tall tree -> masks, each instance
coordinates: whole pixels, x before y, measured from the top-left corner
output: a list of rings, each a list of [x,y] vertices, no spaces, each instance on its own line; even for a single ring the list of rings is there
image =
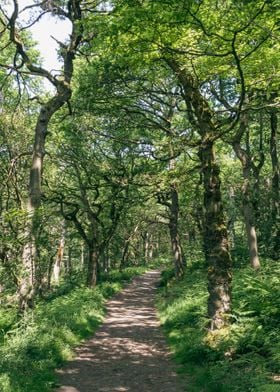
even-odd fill
[[[280,246],[280,207],[279,203],[280,189],[280,167],[277,148],[278,142],[278,113],[276,108],[272,108],[270,111],[270,126],[271,130],[270,137],[270,151],[272,170],[272,178],[271,182],[272,196],[272,201],[271,218],[272,218],[271,233],[270,231],[273,241],[273,256],[276,260],[279,256]],[[275,93],[273,98],[276,98]]]
[[[249,252],[250,263],[253,268],[256,269],[260,268],[260,264],[258,248],[256,228],[256,220],[255,213],[253,205],[252,196],[252,167],[256,168],[252,159],[250,151],[250,147],[248,142],[246,142],[246,149],[242,148],[241,141],[244,135],[248,137],[249,127],[247,114],[242,114],[241,124],[239,130],[236,134],[232,143],[233,148],[236,154],[242,165],[242,169],[243,175],[244,180],[242,188],[242,205],[244,218],[245,222],[248,246]]]
[[[42,3],[29,6],[26,8],[43,8],[44,12],[48,12],[57,17],[68,19],[72,25],[72,29],[69,42],[66,44],[60,44],[63,63],[62,73],[58,77],[51,72],[38,65],[37,63],[28,52],[21,36],[24,28],[18,23],[19,17],[19,1],[13,0],[13,11],[10,17],[6,16],[6,28],[9,32],[10,40],[15,46],[15,52],[13,69],[18,72],[27,72],[31,75],[38,76],[46,79],[55,87],[55,95],[42,104],[38,116],[34,132],[34,141],[28,188],[28,196],[26,204],[27,218],[25,233],[25,241],[22,255],[23,271],[19,291],[20,308],[23,310],[33,305],[36,286],[35,269],[36,269],[37,247],[36,235],[40,218],[39,217],[39,209],[41,204],[42,194],[42,176],[43,164],[45,153],[45,142],[48,131],[49,122],[53,116],[64,104],[70,100],[72,92],[70,84],[73,74],[73,63],[78,48],[82,40],[83,31],[81,22],[82,20],[81,1],[77,0],[72,0],[63,5],[57,1],[52,2],[44,1]],[[42,14],[40,13],[31,24],[39,20]]]

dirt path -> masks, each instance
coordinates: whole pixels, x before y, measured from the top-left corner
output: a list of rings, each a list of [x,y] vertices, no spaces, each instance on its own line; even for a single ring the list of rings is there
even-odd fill
[[[174,367],[170,360],[170,355],[156,317],[154,302],[155,287],[160,275],[159,271],[150,271],[135,280],[120,293],[107,303],[107,316],[103,324],[97,331],[95,335],[91,340],[87,341],[78,349],[76,358],[67,364],[65,368],[58,371],[61,385],[57,392],[146,392],[181,392],[185,391],[175,372]]]

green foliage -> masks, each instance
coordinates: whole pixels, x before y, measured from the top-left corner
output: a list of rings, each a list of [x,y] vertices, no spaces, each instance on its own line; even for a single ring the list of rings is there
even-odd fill
[[[234,273],[232,326],[214,333],[207,332],[206,305],[207,291],[205,283],[206,278],[204,269],[198,268],[196,264],[192,265],[184,279],[178,283],[171,278],[171,271],[163,272],[162,285],[158,298],[158,307],[163,325],[176,360],[181,365],[180,370],[189,380],[188,391],[232,392],[259,391],[279,391],[280,353],[279,339],[280,311],[279,301],[280,295],[279,274],[280,266],[267,259],[261,271],[255,272],[247,267],[236,269]]]
[[[71,358],[73,354],[72,350],[81,340],[90,336],[101,322],[104,314],[104,301],[122,288],[122,282],[130,280],[133,276],[144,272],[144,268],[139,268],[130,268],[122,273],[113,271],[108,275],[108,279],[94,289],[83,287],[76,288],[64,295],[59,291],[53,297],[41,302],[34,311],[29,312],[16,322],[16,317],[14,309],[6,309],[5,313],[0,313],[0,325],[2,332],[2,344],[0,340],[0,392],[48,392],[55,383],[54,369],[62,365],[64,361]]]
[[[47,139],[43,181],[43,204],[37,212],[36,243],[38,250],[36,265],[36,284],[44,300],[39,303],[37,309],[19,320],[16,310],[12,308],[24,270],[21,265],[24,228],[27,217],[23,207],[26,196],[34,129],[40,101],[44,99],[43,86],[34,75],[28,75],[20,65],[3,24],[4,15],[0,13],[2,47],[0,55],[0,184],[0,287],[1,291],[0,330],[0,389],[6,392],[48,390],[52,384],[53,369],[71,355],[71,348],[94,330],[102,318],[104,300],[118,290],[121,283],[135,274],[135,268],[105,273],[109,266],[143,265],[155,256],[163,256],[169,263],[168,208],[157,203],[157,194],[167,193],[172,181],[179,190],[180,217],[179,228],[187,261],[198,258],[188,269],[185,279],[176,283],[172,269],[163,273],[159,303],[163,321],[178,360],[191,378],[193,390],[223,391],[276,390],[280,385],[272,383],[279,370],[278,326],[279,322],[279,266],[267,263],[257,275],[244,268],[249,252],[244,246],[244,225],[240,207],[242,203],[242,169],[229,144],[239,126],[237,111],[248,113],[248,135],[241,140],[257,169],[263,153],[266,160],[258,179],[251,175],[252,201],[255,207],[260,249],[265,256],[274,254],[275,237],[279,234],[271,209],[272,201],[279,201],[270,184],[273,175],[270,161],[271,111],[279,109],[279,99],[276,93],[279,89],[279,0],[264,1],[256,0],[197,1],[117,0],[111,2],[112,12],[90,12],[94,4],[83,7],[83,28],[85,34],[80,54],[75,62],[75,76],[71,103],[55,115]],[[182,87],[167,64],[169,59],[174,59],[190,78],[195,80],[202,98],[206,100],[217,130],[224,138],[216,141],[217,161],[221,167],[222,190],[232,243],[235,268],[239,267],[233,283],[233,323],[231,327],[216,334],[206,334],[206,280],[201,239],[204,228],[201,168],[198,159],[199,136],[193,102],[185,102]],[[86,267],[84,261],[84,242],[98,244],[100,249],[101,285],[93,291],[85,288],[83,284]],[[52,288],[51,275],[61,236],[61,211],[68,221],[60,282]],[[41,63],[27,27],[21,35],[32,61]],[[14,60],[22,72],[16,76],[16,69],[6,70]],[[174,154],[177,166],[170,171],[170,158]],[[64,8],[71,3],[63,0],[54,3]],[[244,94],[243,108],[238,106],[242,89]],[[164,260],[157,260],[153,265],[160,266]],[[192,246],[190,251],[187,247],[187,240]],[[146,243],[151,253],[145,252]]]
[[[16,323],[17,319],[17,313],[16,309],[9,307],[3,306],[2,304],[0,312],[0,344],[2,343],[6,332],[12,327],[12,325]]]

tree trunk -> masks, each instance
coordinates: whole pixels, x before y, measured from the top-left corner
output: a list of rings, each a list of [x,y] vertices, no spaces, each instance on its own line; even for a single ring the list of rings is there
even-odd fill
[[[87,286],[90,287],[95,287],[97,284],[98,279],[99,257],[99,253],[98,249],[94,243],[92,246],[89,246],[88,251],[88,261],[87,280]]]
[[[215,159],[214,146],[214,139],[217,133],[216,126],[213,120],[214,113],[206,100],[200,92],[200,87],[193,75],[188,72],[186,68],[181,68],[179,63],[173,58],[168,57],[164,59],[174,72],[183,88],[188,117],[189,121],[198,131],[201,137],[199,156],[203,175],[205,216],[204,221],[205,228],[203,233],[204,239],[204,250],[208,267],[208,289],[209,293],[208,304],[208,315],[211,321],[211,330],[221,328],[227,324],[227,320],[231,307],[231,258],[229,250],[229,244],[225,217],[224,215],[220,187],[219,167]]]
[[[171,247],[173,256],[173,260],[176,278],[180,278],[184,273],[185,265],[186,263],[182,247],[181,246],[178,230],[178,223],[179,205],[178,194],[175,183],[173,183],[170,188],[171,193],[170,216],[169,227],[171,242]]]
[[[183,276],[186,264],[186,261],[182,246],[178,229],[179,205],[179,199],[176,181],[172,180],[170,184],[170,201],[169,210],[170,216],[169,223],[169,227],[171,243],[171,247],[173,256],[173,260],[175,272],[175,275],[177,279]],[[175,170],[176,166],[176,162],[174,158],[174,150],[172,142],[169,142],[169,151],[171,158],[169,162],[169,169],[171,173]],[[171,110],[168,117],[172,117],[173,113]]]
[[[55,283],[57,283],[59,282],[61,267],[63,260],[65,244],[65,242],[66,226],[65,221],[63,221],[61,227],[61,237],[60,239],[57,253],[53,269],[53,278]]]
[[[157,233],[156,239],[155,241],[154,252],[154,256],[157,257],[159,256],[160,242],[160,233]]]
[[[233,187],[230,187],[228,197],[229,195],[229,208],[230,208],[228,225],[228,229],[230,236],[231,244],[231,248],[234,249],[235,248],[236,240],[235,223],[236,219],[235,208],[235,193]]]
[[[257,269],[260,268],[260,263],[258,251],[258,246],[257,235],[255,225],[255,214],[252,203],[251,199],[250,182],[250,169],[251,161],[249,156],[247,152],[241,148],[240,141],[234,141],[233,146],[234,150],[242,165],[243,177],[244,180],[242,188],[242,207],[246,230],[247,240],[249,252],[249,257],[250,263],[253,269]]]
[[[5,291],[5,289],[4,285],[0,284],[0,306],[2,303],[2,295]]]
[[[53,270],[54,258],[55,257],[50,257],[48,266],[47,279],[47,289],[50,290],[51,288],[51,283]]]
[[[103,270],[105,273],[109,273],[111,267],[110,264],[110,255],[109,248],[107,245],[103,253]]]
[[[31,75],[39,76],[51,82],[56,89],[56,95],[47,102],[41,106],[36,125],[32,161],[29,178],[28,199],[26,204],[27,220],[24,235],[24,242],[22,256],[22,273],[20,278],[19,297],[19,305],[21,310],[32,307],[34,303],[35,288],[36,262],[38,241],[37,234],[40,220],[39,215],[39,209],[41,202],[41,181],[42,177],[43,161],[45,153],[45,141],[48,125],[52,117],[71,97],[71,90],[70,83],[73,73],[73,63],[76,51],[81,41],[83,32],[81,22],[82,14],[80,6],[80,1],[67,1],[68,10],[67,17],[72,23],[72,29],[70,37],[70,41],[67,45],[63,45],[64,51],[63,78],[57,78],[50,72],[39,66],[32,61],[21,38],[16,25],[20,11],[19,10],[18,1],[13,1],[14,9],[9,21],[10,40],[15,45],[16,51],[15,57],[20,56],[22,61]]]
[[[84,244],[82,240],[80,247],[80,264],[82,268],[84,267],[85,263]]]
[[[229,245],[228,236],[222,202],[220,187],[219,167],[215,159],[214,146],[212,141],[206,140],[201,146],[199,155],[201,162],[203,174],[204,194],[205,221],[204,238],[204,245],[206,257],[206,261],[208,265],[208,289],[209,293],[208,304],[208,314],[211,320],[211,330],[218,329],[225,325],[231,308],[231,282],[232,278],[231,271],[231,258],[229,250]]]
[[[125,268],[127,260],[128,253],[130,242],[130,236],[129,238],[125,240],[125,242],[124,247],[122,252],[122,256],[119,269],[121,271]]]
[[[244,180],[242,191],[242,200],[243,212],[246,230],[248,244],[249,254],[250,263],[253,269],[260,269],[260,262],[258,252],[257,233],[256,235],[255,222],[254,211],[251,202],[250,198],[249,183],[249,176],[248,169],[244,168],[243,172]]]
[[[35,291],[35,275],[38,239],[37,237],[38,229],[40,223],[39,208],[41,204],[41,199],[42,193],[41,186],[43,163],[45,152],[45,141],[49,122],[54,113],[71,97],[71,90],[67,88],[63,93],[59,93],[46,104],[42,106],[38,118],[35,130],[35,140],[33,148],[33,152],[31,168],[29,177],[28,196],[26,208],[27,214],[27,219],[24,238],[26,243],[23,246],[22,261],[23,272],[20,280],[19,297],[19,304],[21,311],[33,306]]]
[[[148,256],[151,261],[153,258],[154,251],[153,240],[153,236],[151,233],[150,238],[149,248],[149,252]]]
[[[148,263],[149,257],[150,238],[150,234],[147,232],[145,232],[144,237],[144,255],[145,263]]]
[[[247,129],[246,136],[246,151],[251,163],[251,167],[252,173],[254,177],[253,189],[251,193],[253,210],[254,216],[257,223],[260,218],[260,209],[259,204],[261,199],[260,190],[260,174],[262,169],[265,162],[265,157],[263,145],[263,139],[264,129],[263,118],[263,114],[261,111],[259,114],[259,142],[258,155],[257,164],[254,163],[254,157],[252,157],[250,149],[250,134],[249,129]]]
[[[280,181],[280,167],[278,158],[277,147],[277,132],[278,122],[277,113],[275,109],[273,109],[270,114],[271,133],[270,140],[270,152],[272,168],[272,180],[271,184],[272,194],[272,203],[271,216],[272,220],[271,231],[271,237],[273,240],[273,252],[272,256],[275,260],[279,258],[280,250],[280,207],[279,203],[280,195],[280,191],[279,187]]]
[[[70,245],[68,248],[68,254],[66,264],[66,271],[69,276],[71,276],[72,270],[72,249]]]

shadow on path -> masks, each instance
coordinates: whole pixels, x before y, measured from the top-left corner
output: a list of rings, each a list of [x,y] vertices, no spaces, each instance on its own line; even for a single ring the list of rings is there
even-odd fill
[[[118,392],[184,392],[183,387],[175,372],[174,367],[170,360],[170,355],[163,336],[160,330],[154,306],[154,300],[155,288],[160,276],[160,271],[150,271],[136,279],[120,293],[107,302],[107,315],[103,324],[96,332],[93,338],[87,341],[76,350],[76,358],[68,363],[66,367],[58,371],[61,386],[56,392]]]

